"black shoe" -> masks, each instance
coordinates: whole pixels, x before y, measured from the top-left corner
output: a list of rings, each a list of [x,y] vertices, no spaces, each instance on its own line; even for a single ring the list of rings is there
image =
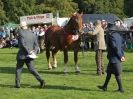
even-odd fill
[[[104,90],[102,91],[107,91],[107,88],[103,86],[97,86],[98,88]]]
[[[80,74],[80,70],[78,70],[74,72],[77,74]]]
[[[103,74],[105,74],[104,70],[102,73]]]
[[[102,76],[102,73],[100,72],[95,73],[99,76]]]
[[[20,85],[15,85],[15,88],[20,88]]]
[[[45,81],[43,79],[40,83],[40,88],[44,88],[45,86]]]
[[[118,89],[118,92],[123,93],[124,93],[124,90],[122,89]]]

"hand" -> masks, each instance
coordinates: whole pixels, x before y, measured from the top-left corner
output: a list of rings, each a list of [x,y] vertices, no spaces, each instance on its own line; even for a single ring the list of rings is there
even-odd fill
[[[121,57],[121,62],[124,62],[125,61],[125,57],[123,57],[125,56]]]
[[[36,51],[33,50],[29,52],[31,53],[29,54],[31,54]]]

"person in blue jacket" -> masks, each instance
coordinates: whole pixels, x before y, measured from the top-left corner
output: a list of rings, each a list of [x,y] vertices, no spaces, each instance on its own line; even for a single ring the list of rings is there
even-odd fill
[[[125,60],[124,51],[124,47],[125,41],[123,37],[123,34],[119,26],[117,25],[120,23],[116,23],[116,24],[112,26],[109,30],[109,33],[107,35],[107,57],[109,61],[107,68],[107,75],[104,83],[103,86],[99,86],[97,87],[103,90],[103,91],[107,91],[107,86],[110,80],[111,76],[111,74],[114,74],[118,85],[118,91],[120,92],[124,92],[122,85],[121,78],[121,73],[122,69],[121,62],[124,62]]]

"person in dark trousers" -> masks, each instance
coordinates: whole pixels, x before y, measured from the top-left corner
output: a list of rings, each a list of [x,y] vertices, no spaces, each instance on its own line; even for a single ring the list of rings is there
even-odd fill
[[[20,88],[20,78],[21,72],[23,68],[24,62],[27,65],[28,69],[33,76],[40,82],[40,86],[41,88],[45,87],[45,81],[40,77],[39,73],[35,70],[34,65],[34,61],[35,56],[34,54],[32,58],[28,56],[31,56],[33,55],[31,55],[30,55],[32,51],[33,52],[35,52],[36,53],[38,49],[38,46],[37,39],[33,33],[28,29],[27,24],[26,22],[22,22],[20,25],[21,29],[17,32],[19,33],[18,35],[18,39],[19,49],[16,59],[17,60],[16,69],[15,85],[16,88]]]
[[[125,41],[123,37],[123,33],[121,33],[122,31],[120,33],[120,27],[119,27],[116,25],[112,26],[111,27],[108,34],[107,35],[107,57],[109,61],[107,68],[107,74],[104,84],[102,86],[98,86],[98,88],[102,89],[103,91],[107,91],[107,87],[111,77],[111,74],[114,74],[118,85],[118,91],[122,93],[124,92],[122,85],[121,77],[121,73],[122,69],[121,62],[124,62],[125,60],[124,51],[124,47]]]

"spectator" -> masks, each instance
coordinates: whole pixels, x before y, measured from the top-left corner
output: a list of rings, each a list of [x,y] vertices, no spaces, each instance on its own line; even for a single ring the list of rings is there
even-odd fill
[[[42,28],[41,26],[40,31],[38,35],[38,41],[41,54],[44,50],[44,37],[45,33],[44,28]]]
[[[95,35],[94,45],[94,49],[96,52],[95,58],[97,67],[97,74],[100,75],[104,74],[103,58],[103,51],[107,49],[106,48],[104,36],[104,31],[102,27],[101,22],[102,21],[98,20],[94,23],[94,31],[89,32],[90,35]]]

